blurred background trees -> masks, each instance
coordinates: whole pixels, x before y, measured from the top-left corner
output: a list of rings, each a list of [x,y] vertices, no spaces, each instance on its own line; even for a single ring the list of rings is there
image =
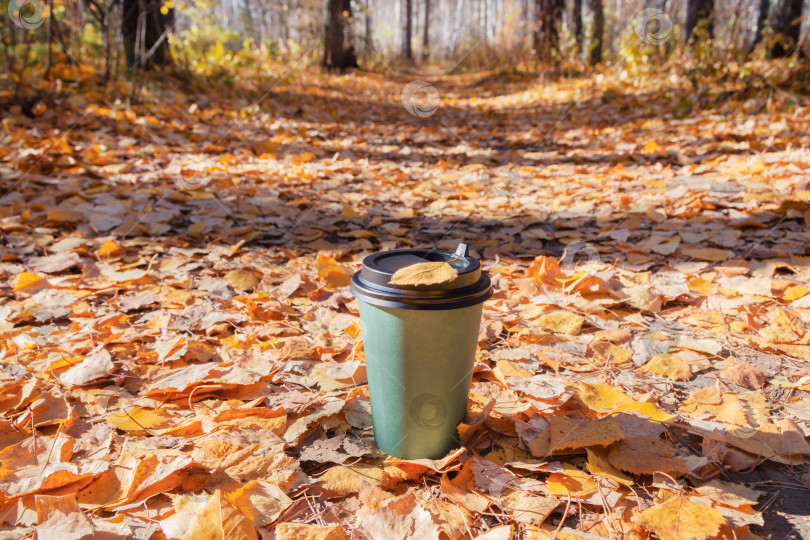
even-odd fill
[[[502,68],[577,70],[601,64],[631,67],[659,63],[674,55],[689,55],[699,61],[740,63],[752,58],[800,57],[807,50],[806,0],[193,0],[0,0],[3,15],[0,38],[0,56],[5,64],[0,83],[15,93],[28,77],[59,78],[66,81],[87,78],[103,83],[169,67],[179,73],[217,76],[227,83],[244,74],[273,77],[284,67],[319,63],[330,69],[406,69],[427,64],[443,70]]]

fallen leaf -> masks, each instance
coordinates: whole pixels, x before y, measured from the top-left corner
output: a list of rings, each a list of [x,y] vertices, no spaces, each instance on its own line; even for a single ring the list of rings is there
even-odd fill
[[[432,285],[451,282],[458,276],[458,272],[447,262],[424,262],[407,266],[396,271],[389,280],[389,284],[396,285]]]
[[[80,509],[73,495],[55,496],[39,495],[35,497],[37,517],[37,523],[36,532],[38,540],[77,540],[92,537],[94,530],[90,522]]]
[[[338,263],[333,257],[329,257],[322,254],[317,255],[316,264],[318,275],[327,282],[328,286],[332,288],[338,288],[348,286],[351,281],[352,273],[347,269]]]
[[[657,535],[663,540],[704,540],[715,535],[726,521],[719,511],[713,508],[694,503],[687,498],[681,495],[672,497],[666,501],[644,511],[634,520]]]
[[[639,372],[657,375],[669,379],[679,381],[689,381],[692,377],[692,372],[689,364],[678,358],[669,354],[663,354],[652,358],[643,367],[639,369]]]
[[[221,491],[216,491],[199,513],[190,522],[182,540],[220,540],[226,538],[230,540],[254,540],[258,539],[253,523],[230,502],[222,496]]]
[[[730,380],[736,384],[752,390],[761,388],[765,381],[765,377],[763,372],[754,366],[747,362],[740,362],[733,366],[722,371],[720,375],[725,378]]]
[[[685,461],[675,456],[675,449],[672,445],[654,437],[637,437],[629,439],[625,439],[611,447],[607,457],[610,464],[620,470],[636,474],[652,474],[658,471],[673,475],[680,475],[688,472]]]
[[[235,291],[240,292],[244,292],[254,290],[258,285],[261,280],[261,273],[248,269],[243,268],[232,270],[226,274],[225,278]]]
[[[274,529],[275,535],[275,540],[347,540],[349,538],[339,525],[326,525],[322,526],[318,525],[299,523],[283,523],[276,524]]]
[[[570,312],[562,311],[558,311],[550,313],[544,314],[537,319],[537,323],[544,328],[551,331],[571,335],[576,335],[580,332],[582,325],[585,321],[585,317]]]
[[[588,418],[574,418],[559,416],[553,416],[550,420],[550,434],[551,438],[550,447],[551,453],[569,449],[578,449],[596,445],[607,446],[624,438],[624,434],[613,417],[609,416],[600,419]]]

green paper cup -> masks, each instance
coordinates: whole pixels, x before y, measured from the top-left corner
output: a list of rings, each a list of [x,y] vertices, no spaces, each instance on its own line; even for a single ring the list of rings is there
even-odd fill
[[[439,458],[460,445],[456,426],[465,419],[483,305],[492,294],[490,279],[482,272],[479,260],[468,256],[466,246],[462,243],[456,252],[429,250],[396,250],[372,254],[364,259],[362,269],[353,276],[351,289],[359,304],[375,440],[378,447],[386,453],[405,459]],[[394,272],[409,265],[425,261],[446,262],[450,263],[458,272],[458,277],[451,282],[434,285],[394,286],[389,281]]]

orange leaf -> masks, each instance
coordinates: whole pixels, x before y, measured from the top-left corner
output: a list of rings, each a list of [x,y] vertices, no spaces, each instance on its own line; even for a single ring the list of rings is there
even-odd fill
[[[22,272],[16,276],[17,278],[14,285],[14,292],[34,293],[40,290],[50,287],[49,282],[44,278],[36,274],[28,272]]]
[[[316,261],[316,266],[319,276],[326,281],[329,287],[333,288],[344,287],[349,285],[351,281],[351,271],[342,266],[332,257],[326,256],[322,254],[318,254]]]

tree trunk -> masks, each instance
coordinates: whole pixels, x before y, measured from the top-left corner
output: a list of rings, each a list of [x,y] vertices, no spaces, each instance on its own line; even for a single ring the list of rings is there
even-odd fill
[[[536,54],[541,62],[548,63],[555,62],[554,55],[559,49],[559,43],[558,24],[561,19],[564,7],[564,0],[537,0],[536,6],[537,12],[535,33],[534,37]]]
[[[413,19],[413,7],[412,0],[403,0],[404,8],[405,12],[403,20],[403,32],[402,53],[403,57],[409,60],[413,58],[412,45]]]
[[[699,21],[708,19],[706,28],[710,38],[713,33],[714,0],[688,0],[687,4],[685,26],[685,30],[686,40],[689,40]]]
[[[365,33],[364,38],[366,47],[370,49],[373,45],[372,34],[372,8],[371,4],[372,0],[367,0],[366,4],[365,17]]]
[[[752,48],[762,41],[766,20],[767,19],[770,7],[770,0],[759,0],[759,9],[757,19],[755,34],[753,39]]]
[[[173,9],[164,16],[160,10],[162,1],[158,0],[122,0],[122,7],[123,11],[121,20],[123,41],[126,63],[129,69],[140,67],[146,69],[156,66],[168,65],[172,63],[167,36],[174,17]]]
[[[575,37],[577,49],[581,54],[584,49],[582,17],[582,0],[573,0],[572,21],[573,32]]]
[[[422,60],[428,60],[430,53],[429,29],[430,13],[430,0],[425,0],[424,9],[424,20],[423,35]]]
[[[588,60],[591,65],[595,65],[602,62],[602,58],[604,34],[604,12],[602,0],[590,0],[590,9],[593,15],[593,25],[589,43],[589,49]]]
[[[358,66],[354,48],[346,38],[349,27],[349,21],[351,17],[351,0],[327,0],[328,20],[325,28],[325,32],[323,65],[328,68],[342,70]]]
[[[771,4],[770,14],[771,24],[775,34],[780,37],[769,50],[769,58],[775,58],[786,57],[792,53],[794,48],[799,41],[800,35],[800,18],[802,14],[803,0],[774,0]]]

